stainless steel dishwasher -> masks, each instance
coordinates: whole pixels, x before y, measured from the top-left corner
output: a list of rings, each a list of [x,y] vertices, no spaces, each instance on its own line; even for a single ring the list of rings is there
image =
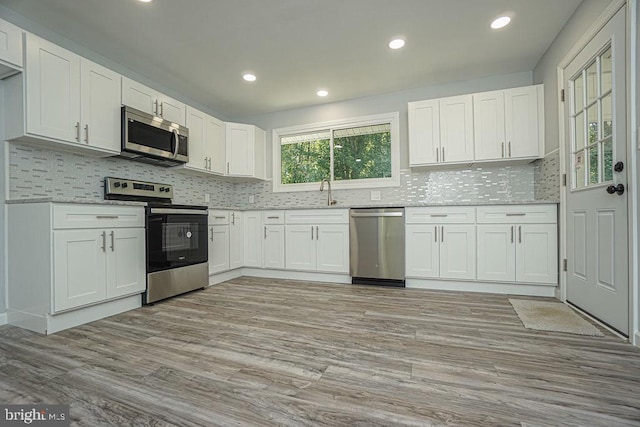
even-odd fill
[[[353,284],[366,284],[405,287],[405,242],[404,219],[404,208],[359,208],[350,210],[350,272]]]

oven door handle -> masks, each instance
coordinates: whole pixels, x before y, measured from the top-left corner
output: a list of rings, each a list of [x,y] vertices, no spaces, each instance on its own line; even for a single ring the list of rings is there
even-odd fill
[[[150,208],[149,211],[150,214],[179,214],[202,215],[208,215],[208,210],[196,209],[191,209],[169,208]]]

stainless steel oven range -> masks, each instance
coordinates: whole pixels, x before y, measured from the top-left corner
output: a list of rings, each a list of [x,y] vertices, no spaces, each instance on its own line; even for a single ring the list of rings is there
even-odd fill
[[[147,202],[145,209],[146,239],[146,257],[147,287],[143,297],[143,304],[148,304],[183,293],[208,286],[208,246],[207,239],[208,207],[202,206],[172,205],[173,189],[170,185],[107,177],[104,184],[105,192],[105,199],[116,200],[143,201]]]

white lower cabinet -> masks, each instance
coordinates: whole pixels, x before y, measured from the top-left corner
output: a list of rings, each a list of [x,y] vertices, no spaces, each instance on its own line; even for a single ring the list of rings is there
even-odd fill
[[[269,224],[264,226],[264,240],[263,244],[264,260],[264,268],[279,269],[285,269],[285,225]]]
[[[263,228],[262,211],[247,211],[243,213],[244,231],[244,267],[252,267],[261,268],[263,264],[262,246],[263,232]]]
[[[229,225],[209,225],[209,274],[213,274],[229,270]]]
[[[229,269],[236,269],[244,266],[244,236],[243,213],[239,211],[232,211],[229,226]]]
[[[296,225],[286,224],[286,268],[296,270],[338,273],[349,274],[349,229],[347,224]]]
[[[140,306],[142,301],[139,296],[146,288],[144,209],[140,207],[81,204],[34,203],[30,204],[10,204],[7,209],[9,225],[7,236],[10,248],[7,291],[8,299],[7,310],[10,323],[43,333],[50,333]],[[29,268],[24,259],[34,259],[40,268]]]
[[[556,205],[538,205],[536,206],[514,206],[478,207],[478,280],[489,281],[556,285],[558,279]]]

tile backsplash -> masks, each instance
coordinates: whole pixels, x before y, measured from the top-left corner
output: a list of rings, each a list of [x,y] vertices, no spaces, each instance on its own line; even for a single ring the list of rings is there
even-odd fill
[[[273,193],[271,181],[234,183],[215,177],[202,177],[184,174],[172,169],[116,158],[95,158],[77,154],[49,150],[28,144],[8,143],[8,199],[23,199],[48,197],[69,198],[98,201],[103,199],[103,178],[109,176],[172,184],[174,188],[174,203],[183,204],[205,205],[205,193],[210,195],[209,207],[248,209],[279,208],[321,208],[327,205],[327,192],[314,191]],[[557,154],[527,165],[480,167],[451,170],[402,170],[400,187],[379,188],[381,201],[371,201],[370,190],[335,190],[333,196],[339,206],[410,205],[428,204],[491,203],[514,203],[538,200],[557,201],[559,194],[557,185],[559,178]],[[251,195],[255,202],[249,202]]]

